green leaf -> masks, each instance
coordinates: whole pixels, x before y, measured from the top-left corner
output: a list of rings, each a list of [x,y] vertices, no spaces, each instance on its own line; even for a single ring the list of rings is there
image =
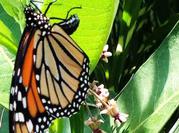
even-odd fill
[[[119,96],[118,103],[122,111],[129,114],[129,118],[126,124],[122,128],[121,130],[128,128],[128,132],[135,132],[140,133],[147,132],[159,132],[179,105],[179,75],[178,77],[179,69],[179,59],[178,61],[179,54],[178,49],[179,51],[179,23],[177,23],[173,30],[172,30],[164,40],[161,45],[158,49],[141,67],[132,78],[124,89],[121,95]]]
[[[57,119],[53,121],[51,127],[49,129],[49,133],[71,133],[70,130],[70,122],[68,118],[65,118],[61,119]]]
[[[3,7],[7,14],[15,19],[15,21],[19,23],[21,27],[20,26],[22,32],[25,22],[24,24],[25,20],[24,22],[24,16],[23,9],[25,5],[23,4],[25,4],[27,0],[12,0],[14,1],[6,0],[1,0],[0,3],[0,5],[3,5]]]
[[[106,43],[111,30],[113,21],[115,16],[119,1],[117,0],[102,0],[98,1],[94,0],[89,1],[79,0],[67,0],[63,1],[59,0],[59,1],[53,4],[50,8],[47,14],[48,17],[53,17],[66,18],[67,13],[71,8],[80,6],[83,8],[81,9],[75,9],[70,12],[70,15],[75,14],[79,16],[80,20],[80,24],[77,30],[73,33],[72,37],[77,43],[87,54],[90,60],[90,71],[92,72],[99,60],[103,47]],[[48,0],[43,8],[44,11],[46,9],[49,2]],[[55,21],[59,23],[59,20]]]
[[[7,49],[1,46],[0,47],[0,104],[6,107],[7,109],[9,106],[9,91],[10,85],[12,74],[13,64],[12,59],[14,59],[14,54],[13,56],[10,52],[9,53]]]
[[[0,133],[8,133],[9,132],[9,128],[8,117],[8,110],[4,107],[0,105]]]
[[[17,46],[20,38],[20,28],[17,22],[10,16],[5,11],[1,5],[0,6],[0,28],[1,26],[0,35],[0,45],[4,45],[4,46],[9,49],[8,50],[15,54],[17,50]]]
[[[71,133],[84,133],[84,116],[83,118],[84,111],[82,107],[79,112],[70,118]]]
[[[132,36],[135,29],[136,23],[140,9],[142,1],[143,0],[134,0],[136,1],[125,0],[124,4],[124,8],[123,11],[120,25],[121,25],[119,40],[119,43],[123,45],[124,47],[125,48],[126,48]]]

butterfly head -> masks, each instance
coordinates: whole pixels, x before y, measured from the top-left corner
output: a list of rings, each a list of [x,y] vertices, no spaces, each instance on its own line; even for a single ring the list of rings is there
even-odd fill
[[[48,18],[41,13],[42,12],[37,12],[33,7],[29,5],[30,6],[27,6],[24,10],[26,21],[26,26],[32,28],[33,28],[33,27],[41,30],[42,36],[46,36],[44,35],[50,34],[51,25],[49,23],[49,18]]]

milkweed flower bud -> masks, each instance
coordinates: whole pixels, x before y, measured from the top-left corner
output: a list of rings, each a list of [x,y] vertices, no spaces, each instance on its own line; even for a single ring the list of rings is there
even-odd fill
[[[112,99],[108,101],[107,104],[109,106],[107,106],[99,113],[103,114],[107,114],[113,117],[116,123],[117,122],[119,124],[120,124],[127,121],[128,116],[129,115],[121,112],[119,112],[119,109],[115,100],[113,99]]]
[[[94,133],[105,133],[98,127],[100,127],[101,123],[104,123],[104,121],[100,119],[98,119],[95,117],[90,117],[89,119],[85,121],[85,125],[89,126],[92,130],[93,132]]]
[[[106,44],[103,49],[103,51],[101,55],[101,59],[107,63],[108,63],[108,57],[111,57],[112,55],[112,53],[110,52],[108,52],[109,45]]]

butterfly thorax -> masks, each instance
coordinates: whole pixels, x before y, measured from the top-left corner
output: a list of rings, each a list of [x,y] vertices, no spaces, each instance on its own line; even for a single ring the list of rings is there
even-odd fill
[[[26,20],[26,26],[30,28],[36,28],[41,30],[42,36],[45,36],[46,34],[50,34],[51,25],[49,23],[49,18],[48,18],[41,13],[35,11],[35,9],[30,6],[27,6],[24,11]]]

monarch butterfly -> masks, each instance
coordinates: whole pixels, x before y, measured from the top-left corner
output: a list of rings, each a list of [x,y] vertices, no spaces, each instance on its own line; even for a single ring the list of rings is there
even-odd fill
[[[64,20],[65,21],[50,25],[49,20],[45,15],[47,11],[52,3],[50,3],[47,8],[44,14],[43,14],[35,8],[29,5],[24,9],[26,20],[26,26],[23,33],[19,46],[18,51],[16,58],[13,76],[12,79],[10,96],[9,129],[10,133],[42,133],[44,129],[48,128],[52,120],[59,117],[68,117],[70,116],[79,110],[81,104],[85,99],[88,88],[89,74],[89,61],[88,57],[69,35],[75,31],[79,24],[79,20],[76,15]]]

